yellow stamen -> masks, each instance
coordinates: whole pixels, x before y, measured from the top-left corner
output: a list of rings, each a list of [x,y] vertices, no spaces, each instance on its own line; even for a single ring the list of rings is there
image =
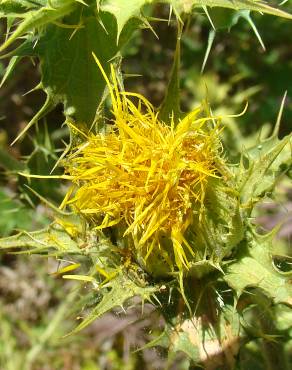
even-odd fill
[[[134,246],[146,263],[155,251],[174,271],[176,267],[180,270],[188,269],[190,260],[195,254],[194,246],[186,240],[185,234],[194,222],[203,222],[204,216],[206,190],[211,179],[220,179],[223,165],[219,155],[222,148],[219,138],[219,134],[222,128],[215,117],[202,117],[203,110],[200,106],[183,118],[175,128],[173,121],[170,126],[159,120],[157,112],[148,100],[139,94],[120,91],[113,66],[111,66],[111,83],[97,58],[94,57],[107,83],[112,103],[113,121],[116,125],[106,134],[88,134],[86,141],[72,150],[65,163],[67,173],[66,178],[70,178],[77,187],[74,195],[69,194],[64,201],[95,223],[94,229],[104,229],[108,227],[119,227],[125,238],[131,238]],[[129,99],[132,97],[138,100],[135,104]],[[168,249],[171,242],[173,253]],[[165,245],[164,237],[168,240]]]

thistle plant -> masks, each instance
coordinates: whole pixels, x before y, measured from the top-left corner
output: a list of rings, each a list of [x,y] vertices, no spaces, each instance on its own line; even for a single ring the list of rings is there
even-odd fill
[[[205,118],[203,108],[199,107],[179,121],[176,126],[173,115],[169,126],[159,119],[159,114],[145,97],[137,94],[119,91],[116,76],[112,65],[112,86],[97,60],[106,80],[110,93],[114,118],[113,123],[108,132],[95,134],[90,133],[85,141],[73,148],[65,161],[65,168],[77,189],[70,188],[66,202],[73,207],[74,211],[85,217],[95,230],[105,230],[110,227],[120,234],[125,248],[132,250],[135,260],[140,262],[152,274],[162,276],[177,270],[181,272],[189,270],[191,261],[201,260],[204,254],[212,255],[214,251],[212,246],[205,243],[214,214],[219,211],[208,209],[215,206],[210,204],[212,197],[216,198],[218,191],[231,204],[227,206],[236,218],[236,199],[230,186],[232,176],[220,155],[222,150],[220,139],[220,123],[213,117]],[[185,235],[188,229],[192,229],[192,236],[189,242]],[[131,101],[130,97],[135,97],[139,100],[136,105]]]
[[[70,142],[57,164],[65,170],[63,175],[42,175],[29,173],[25,165],[20,174],[28,178],[56,178],[67,183],[67,192],[60,206],[52,205],[56,217],[45,230],[24,232],[0,240],[0,246],[4,251],[22,248],[29,253],[38,253],[70,260],[70,264],[57,272],[67,279],[77,280],[76,285],[92,287],[91,291],[78,302],[75,291],[76,311],[87,306],[91,311],[70,334],[74,335],[106,312],[118,306],[125,308],[134,296],[140,296],[142,305],[147,301],[153,304],[165,319],[165,330],[146,347],[162,346],[167,348],[169,364],[177,352],[185,352],[188,366],[201,366],[206,369],[225,368],[241,368],[240,355],[249,342],[259,338],[264,341],[266,368],[272,368],[270,352],[274,355],[281,367],[289,368],[282,342],[292,340],[287,329],[267,328],[264,321],[292,304],[291,272],[280,267],[289,264],[289,256],[277,254],[278,266],[274,254],[273,241],[277,230],[261,235],[252,221],[255,206],[273,192],[277,179],[291,168],[291,135],[279,139],[278,134],[284,98],[275,128],[270,136],[259,138],[253,147],[241,151],[238,162],[231,161],[223,143],[226,117],[213,114],[207,99],[189,113],[181,113],[179,95],[179,70],[180,48],[184,16],[199,6],[208,14],[208,6],[235,8],[234,19],[254,10],[290,18],[289,14],[258,1],[167,1],[178,25],[178,39],[170,81],[161,107],[155,108],[148,99],[137,93],[125,91],[120,66],[122,49],[137,27],[152,27],[142,12],[143,6],[155,1],[93,1],[53,0],[36,2],[1,1],[0,10],[7,19],[8,29],[16,18],[21,20],[0,49],[5,50],[21,37],[25,40],[15,49],[5,55],[11,58],[4,78],[4,82],[21,58],[28,55],[38,57],[41,63],[41,82],[38,87],[46,92],[48,99],[19,137],[59,102],[64,106],[65,121],[70,131]],[[67,63],[72,56],[76,62],[68,72]],[[261,312],[260,325],[254,325],[254,318]]]

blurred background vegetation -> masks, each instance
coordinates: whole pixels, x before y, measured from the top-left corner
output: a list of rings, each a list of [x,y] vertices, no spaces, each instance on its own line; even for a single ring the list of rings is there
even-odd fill
[[[35,370],[63,370],[167,369],[188,369],[183,357],[167,361],[163,351],[149,349],[133,352],[149,341],[157,337],[163,328],[163,321],[150,305],[146,307],[142,316],[140,311],[130,307],[125,316],[121,310],[105,315],[80,334],[62,338],[76,323],[76,313],[70,309],[70,299],[64,298],[74,284],[53,274],[64,261],[15,254],[0,256],[0,370],[30,369]],[[286,20],[270,16],[251,14],[266,50],[262,46],[246,17],[250,15],[242,12],[242,17],[236,20],[232,11],[221,10],[209,13],[217,30],[215,34],[206,15],[199,13],[187,20],[182,40],[181,79],[181,97],[183,110],[188,110],[207,97],[214,112],[234,114],[242,111],[247,100],[249,104],[248,111],[238,119],[227,119],[224,139],[231,158],[237,154],[237,147],[253,145],[260,129],[266,132],[275,124],[283,95],[287,89],[287,94],[280,132],[281,137],[291,132],[292,112],[292,71],[291,24]],[[35,174],[46,174],[54,165],[69,139],[67,130],[63,125],[62,106],[58,107],[11,148],[10,143],[33,116],[44,100],[44,94],[40,91],[27,92],[33,89],[39,81],[39,73],[34,61],[28,59],[22,62],[0,90],[0,236],[12,235],[17,229],[33,230],[49,224],[51,208],[41,200],[40,195],[57,205],[66,191],[57,180],[25,180],[17,174],[25,167]],[[159,106],[163,98],[172,64],[177,28],[167,23],[168,9],[158,5],[151,14],[157,19],[150,22],[154,30],[145,29],[138,31],[124,50],[123,72],[125,76],[126,89],[145,94],[155,106]],[[263,230],[269,230],[279,222],[283,222],[277,246],[291,254],[292,187],[290,179],[286,175],[278,184],[276,200],[268,199],[258,212],[257,222]],[[255,341],[242,346],[240,369],[265,369],[259,344]],[[201,73],[208,44],[215,37],[203,72]],[[0,63],[0,75],[4,77],[5,61]],[[286,325],[277,322],[278,331]],[[1,24],[2,36],[6,25]],[[36,196],[30,188],[34,189],[40,196]],[[286,351],[291,351],[291,343]]]

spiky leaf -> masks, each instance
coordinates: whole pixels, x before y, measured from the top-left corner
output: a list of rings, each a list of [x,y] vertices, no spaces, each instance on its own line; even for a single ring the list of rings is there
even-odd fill
[[[117,27],[117,38],[119,39],[121,33],[125,25],[131,18],[136,17],[141,17],[141,9],[144,4],[151,1],[143,0],[130,1],[128,0],[118,0],[120,1],[112,0],[107,0],[102,2],[101,7],[102,11],[108,12],[112,14],[116,17]]]
[[[53,251],[52,253],[57,255],[58,253],[63,254],[73,253],[74,254],[80,254],[80,249],[77,242],[64,227],[57,223],[53,223],[48,227],[42,230],[37,231],[33,232],[25,232],[23,231],[13,236],[5,238],[0,239],[0,249],[12,250],[15,249],[22,249],[22,252],[27,253],[34,253],[47,254],[51,251]],[[71,224],[71,229],[76,226],[73,224]]]
[[[47,6],[42,6],[38,9],[29,11],[23,16],[23,20],[20,24],[12,34],[0,47],[0,52],[6,49],[14,42],[20,37],[26,34],[31,31],[48,24],[68,14],[76,8],[77,2],[73,0],[61,0],[63,1],[55,0],[51,0]],[[9,15],[9,14],[6,10],[6,14]],[[1,13],[1,6],[0,11]]]
[[[169,0],[171,1],[165,0],[165,1],[170,3],[178,12],[190,12],[193,8],[204,7],[219,7],[232,9],[237,10],[249,10],[261,12],[290,19],[292,19],[292,15],[269,5],[266,2],[257,0],[232,0],[234,1],[226,0]]]
[[[252,235],[248,241],[242,242],[239,248],[238,253],[233,263],[232,263],[226,268],[226,272],[223,279],[240,295],[247,287],[256,287],[261,289],[268,296],[272,298],[275,303],[286,303],[292,305],[292,291],[291,280],[292,272],[288,273],[282,272],[278,270],[274,267],[271,253],[272,247],[273,234],[266,236],[256,236]]]
[[[45,34],[39,41],[36,51],[41,61],[42,77],[42,86],[48,95],[52,103],[62,102],[64,105],[65,115],[73,117],[78,122],[86,124],[90,126],[94,119],[105,86],[105,82],[92,56],[92,52],[96,53],[106,72],[108,72],[110,64],[106,63],[116,55],[118,48],[116,44],[116,29],[113,21],[110,15],[104,15],[101,19],[99,24],[96,18],[90,16],[84,19],[82,27],[77,30],[67,29],[53,25],[49,26]],[[77,20],[80,14],[76,13],[67,21],[70,23]]]
[[[74,329],[72,333],[75,333],[83,329],[95,320],[97,319],[105,313],[117,307],[121,307],[131,298],[137,296],[141,297],[142,301],[151,300],[151,295],[153,295],[158,288],[154,286],[142,286],[138,285],[136,281],[130,279],[124,272],[120,272],[108,283],[102,294],[103,296],[101,301],[97,305],[81,323]]]
[[[266,192],[272,190],[282,170],[281,166],[291,164],[291,136],[288,136],[281,140],[278,139],[276,135],[272,135],[271,137],[265,140],[259,140],[255,146],[244,152],[242,161],[239,169],[238,178],[239,189],[242,203],[248,208],[252,209],[253,204],[258,201],[259,197],[265,195]]]

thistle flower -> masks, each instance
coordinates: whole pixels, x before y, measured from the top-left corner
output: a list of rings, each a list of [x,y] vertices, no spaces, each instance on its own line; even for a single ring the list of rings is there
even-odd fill
[[[120,90],[113,66],[111,66],[111,84],[98,60],[96,60],[107,83],[112,103],[113,123],[107,133],[87,134],[85,142],[73,148],[65,163],[66,172],[70,175],[76,189],[67,196],[67,202],[79,213],[86,217],[96,230],[103,230],[110,227],[118,229],[134,256],[149,268],[149,258],[159,258],[169,271],[188,270],[198,251],[192,240],[186,237],[188,230],[206,230],[206,196],[209,188],[226,182],[224,161],[221,157],[222,148],[219,137],[221,129],[220,122],[211,117],[203,117],[204,109],[200,106],[180,120],[176,126],[172,118],[169,126],[159,119],[159,114],[144,96]]]

